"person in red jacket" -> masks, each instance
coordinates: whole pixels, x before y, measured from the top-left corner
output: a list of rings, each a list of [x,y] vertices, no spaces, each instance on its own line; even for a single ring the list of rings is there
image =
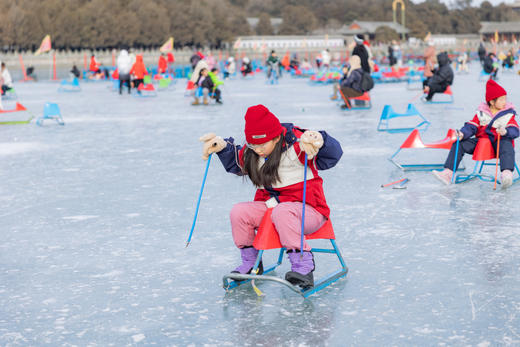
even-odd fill
[[[168,52],[167,55],[168,72],[170,73],[174,72],[172,70],[172,65],[174,64],[175,60],[174,54],[172,52]]]
[[[129,74],[133,76],[134,86],[137,90],[138,89],[140,84],[143,84],[144,75],[147,75],[148,73],[144,64],[142,55],[136,55],[136,60],[132,67]],[[138,91],[140,94],[139,90]]]
[[[486,102],[481,103],[475,116],[469,121],[458,132],[459,140],[459,146],[455,169],[457,168],[465,153],[473,154],[479,138],[488,137],[496,151],[497,147],[498,133],[500,137],[499,155],[502,179],[502,188],[507,188],[513,183],[513,172],[515,165],[514,139],[519,136],[519,126],[515,119],[516,112],[513,105],[507,101],[507,92],[497,83],[491,79],[487,81],[485,98]],[[432,172],[439,180],[448,185],[451,183],[455,161],[456,143],[454,143],[451,149],[442,171],[434,171]]]
[[[303,288],[313,287],[314,259],[309,245],[304,242],[303,257],[300,256],[300,244],[305,154],[308,156],[307,186],[304,234],[311,234],[318,230],[328,219],[330,211],[325,198],[322,179],[318,174],[318,170],[328,169],[336,165],[342,155],[342,150],[338,141],[324,131],[316,131],[301,129],[290,123],[281,124],[277,117],[261,104],[248,108],[245,117],[245,137],[247,142],[244,146],[236,145],[233,138],[223,139],[212,133],[204,135],[200,140],[204,142],[202,158],[207,159],[210,154],[217,153],[226,171],[242,176],[246,175],[257,188],[254,201],[235,204],[230,214],[232,233],[235,244],[241,251],[242,264],[233,271],[244,274],[250,273],[257,257],[259,251],[253,247],[255,232],[268,208],[273,208],[271,219],[279,235],[282,246],[287,249],[292,270],[285,275],[286,280]],[[263,267],[259,266],[259,274],[263,272]]]
[[[98,62],[97,61],[94,54],[91,55],[91,56],[89,68],[89,71],[93,73],[94,74],[100,73],[101,72],[99,66],[100,68],[100,63]]]
[[[168,66],[166,58],[164,53],[162,53],[159,58],[158,63],[158,70],[159,74],[163,74],[166,73]]]

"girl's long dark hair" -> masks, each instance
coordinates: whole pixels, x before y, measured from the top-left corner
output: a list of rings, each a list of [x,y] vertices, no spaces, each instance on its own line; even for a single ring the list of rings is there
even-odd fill
[[[278,169],[283,151],[284,144],[284,137],[280,135],[280,139],[275,146],[272,152],[262,167],[258,168],[258,161],[260,157],[254,150],[246,147],[243,157],[244,165],[242,169],[243,173],[249,177],[249,178],[256,187],[270,187],[280,180],[278,172]]]

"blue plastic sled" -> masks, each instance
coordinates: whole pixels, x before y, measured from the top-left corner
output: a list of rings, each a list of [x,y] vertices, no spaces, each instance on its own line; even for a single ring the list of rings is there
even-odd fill
[[[39,117],[36,121],[37,126],[41,126],[43,125],[43,121],[47,119],[51,120],[55,120],[59,125],[64,125],[64,122],[58,105],[54,103],[46,103],[44,107],[43,116]]]
[[[390,133],[395,133],[410,132],[415,129],[417,129],[420,131],[425,131],[429,127],[430,123],[415,107],[413,104],[408,104],[407,109],[405,113],[398,113],[394,111],[391,105],[385,105],[382,112],[377,128],[378,131],[382,131]],[[400,118],[403,117],[417,117],[421,120],[418,124],[412,127],[390,127],[390,119],[395,118]]]
[[[71,80],[62,80],[58,89],[58,92],[77,92],[81,91],[81,89],[78,78],[75,77]]]

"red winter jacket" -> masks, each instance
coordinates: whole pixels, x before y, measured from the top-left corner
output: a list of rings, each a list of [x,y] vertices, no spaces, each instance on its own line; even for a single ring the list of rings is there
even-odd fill
[[[144,64],[142,55],[137,55],[136,57],[136,61],[133,65],[130,71],[130,74],[135,76],[136,79],[143,79],[145,74],[146,76],[148,73]]]
[[[99,67],[100,65],[96,60],[94,56],[92,56],[90,60],[89,70],[93,72],[95,72],[99,70]]]
[[[167,62],[165,57],[161,55],[159,58],[158,63],[158,69],[159,73],[165,73],[167,69]]]
[[[507,134],[503,136],[512,139],[514,139],[519,136],[519,126],[515,119],[516,112],[513,105],[511,103],[507,103],[505,108],[493,116],[487,103],[481,103],[475,116],[460,129],[463,134],[465,139],[475,136],[479,138],[488,136],[492,142],[496,141],[497,135],[496,128],[506,128]]]
[[[305,130],[294,127],[291,123],[283,123],[284,131],[284,138],[286,147],[281,159],[278,171],[281,181],[268,188],[264,187],[258,188],[253,201],[266,201],[273,197],[279,202],[303,202],[304,161],[305,153],[300,148],[298,140]],[[324,140],[324,144],[315,158],[308,162],[307,180],[306,203],[316,209],[319,213],[328,218],[331,213],[326,201],[323,188],[323,180],[318,174],[318,170],[324,170],[335,166],[341,157],[342,151],[339,142],[325,132],[321,131]],[[217,153],[227,172],[242,174],[243,157],[246,146],[235,146],[233,138],[229,138],[227,147]]]

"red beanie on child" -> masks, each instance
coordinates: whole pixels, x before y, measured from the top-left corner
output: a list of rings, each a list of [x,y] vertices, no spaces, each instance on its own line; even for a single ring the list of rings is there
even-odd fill
[[[245,130],[246,142],[252,144],[261,144],[269,141],[282,133],[283,128],[277,117],[264,106],[260,104],[248,108],[244,118],[245,118]]]
[[[485,96],[486,102],[488,102],[502,96],[507,95],[507,93],[503,87],[502,87],[492,79],[489,79],[486,84],[486,92]]]

